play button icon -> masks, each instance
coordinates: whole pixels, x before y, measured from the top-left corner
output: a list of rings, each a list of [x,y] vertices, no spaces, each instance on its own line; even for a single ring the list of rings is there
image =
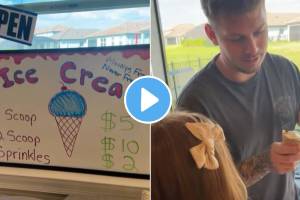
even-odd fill
[[[124,101],[125,107],[130,116],[137,121],[143,123],[148,124],[156,122],[160,120],[167,115],[170,109],[172,100],[171,99],[171,95],[170,91],[168,87],[164,82],[157,78],[152,76],[144,76],[134,80],[127,88],[125,92]]]
[[[147,90],[145,88],[141,88],[141,112],[143,112],[154,105],[158,102],[159,102],[159,99]]]

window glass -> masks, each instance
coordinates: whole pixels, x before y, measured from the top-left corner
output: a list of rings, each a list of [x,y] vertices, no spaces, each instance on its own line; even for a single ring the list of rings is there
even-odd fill
[[[44,14],[39,14],[38,17],[33,39],[32,46],[21,44],[0,38],[0,50],[33,49],[69,48],[79,48],[92,47],[111,46],[130,45],[149,44],[150,16],[149,7],[141,7],[137,8],[131,8],[89,11],[71,12]],[[56,4],[49,0],[41,1],[24,1],[17,0],[13,1],[1,1],[5,5],[35,2],[49,2],[49,4]]]
[[[214,46],[208,39],[204,31],[203,25],[207,22],[200,5],[200,0],[158,0],[159,5],[160,19],[162,26],[166,59],[166,68],[169,86],[173,96],[173,103],[174,105],[178,96],[187,82],[194,74],[200,70],[219,52],[218,47]],[[281,55],[291,60],[300,68],[300,0],[284,0],[284,4],[282,0],[266,0],[266,4],[268,28],[268,52]],[[300,164],[295,173],[295,180],[297,185],[300,186]],[[300,130],[299,125],[295,128]]]
[[[164,42],[164,46],[167,66],[166,67],[169,85],[173,95],[174,103],[185,84],[191,77],[195,73],[201,69],[219,52],[218,48],[211,43],[204,32],[204,24],[208,22],[201,8],[200,0],[188,0],[184,1],[178,0],[158,0]],[[300,0],[287,0],[283,4],[281,0],[266,0],[266,7],[268,15],[268,23],[269,43],[268,52],[282,55],[290,59],[299,67],[300,63]]]

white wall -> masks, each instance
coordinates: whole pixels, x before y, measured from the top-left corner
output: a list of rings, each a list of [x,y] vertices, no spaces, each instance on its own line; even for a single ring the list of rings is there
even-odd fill
[[[143,190],[149,190],[150,186],[150,181],[148,180],[114,177],[87,174],[64,172],[41,170],[28,169],[4,167],[0,167],[0,189],[12,190],[27,191],[27,194],[38,192],[54,194],[63,194],[68,196],[66,200],[141,200]]]
[[[287,26],[283,27],[285,26],[280,26],[276,27],[269,27],[268,30],[268,35],[269,39],[273,41],[280,40],[288,40],[289,31]]]

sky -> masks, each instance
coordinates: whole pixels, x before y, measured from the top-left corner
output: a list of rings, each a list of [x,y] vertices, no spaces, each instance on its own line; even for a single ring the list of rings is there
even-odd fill
[[[176,24],[189,23],[196,25],[206,22],[206,19],[201,9],[200,0],[158,0],[158,4],[160,12],[162,26],[164,30],[168,29],[176,25]],[[300,14],[300,0],[266,0],[266,8],[268,12],[295,12]]]
[[[38,15],[37,27],[41,28],[50,27],[48,26],[58,25],[58,24],[80,29],[98,29],[102,30],[111,27],[122,24],[122,23],[130,21],[150,21],[150,13],[149,8],[129,8],[127,9],[119,9],[98,11],[80,12],[66,13],[58,14]]]
[[[44,15],[38,15],[37,28],[43,28],[60,24],[61,25],[66,25],[75,28],[87,29],[86,28],[103,30],[129,21],[150,21],[150,11],[148,6],[144,8],[138,8],[120,9],[97,11],[81,12]],[[200,0],[158,0],[158,4],[160,12],[162,26],[164,31],[178,24],[189,23],[196,25],[206,22],[206,19],[201,9]],[[300,0],[266,0],[267,12],[298,12],[300,15]],[[0,2],[6,2],[6,5],[9,1],[16,3],[32,1],[35,0],[0,0]],[[45,0],[38,0],[43,1]]]
[[[150,24],[150,7],[140,7],[138,8],[128,8],[122,9],[102,10],[98,11],[78,12],[67,13],[55,14],[42,14],[38,15],[36,28],[44,28],[53,26],[58,25],[62,25],[80,29],[97,29],[101,30],[105,29],[122,24],[122,23],[132,21],[149,21]],[[51,1],[53,2],[58,1],[63,1],[61,0],[0,0],[0,4],[9,5],[15,4],[30,3],[46,2]]]

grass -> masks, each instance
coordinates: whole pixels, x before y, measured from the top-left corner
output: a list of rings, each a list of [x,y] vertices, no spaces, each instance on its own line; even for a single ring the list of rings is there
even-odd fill
[[[219,52],[218,47],[206,44],[202,45],[198,45],[190,46],[185,45],[175,46],[176,45],[166,47],[166,52],[167,62],[169,65],[173,62],[174,68],[180,68],[180,66],[185,66],[185,64],[182,65],[178,63],[196,62],[200,60],[201,64],[201,68],[206,65],[209,60],[215,55]],[[281,55],[289,59],[295,63],[300,70],[300,42],[289,42],[281,41],[279,42],[269,42],[268,52]],[[192,66],[198,70],[199,70],[199,64]]]
[[[268,51],[272,53],[281,55],[289,59],[295,63],[298,67],[300,70],[300,43],[299,41],[297,42],[273,42],[269,44]]]

